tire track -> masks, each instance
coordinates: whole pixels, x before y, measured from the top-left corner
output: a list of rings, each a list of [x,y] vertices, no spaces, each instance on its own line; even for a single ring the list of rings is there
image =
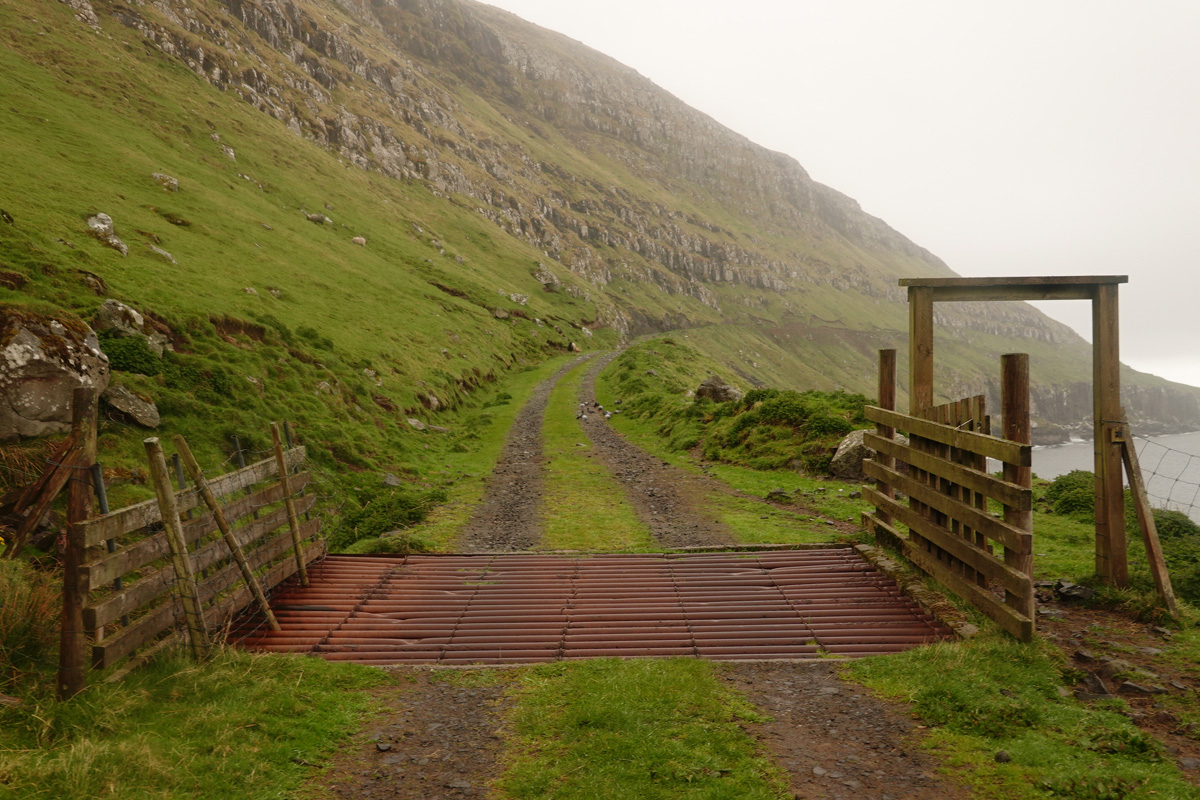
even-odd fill
[[[591,366],[581,383],[580,401],[588,411],[579,423],[594,446],[587,456],[601,459],[609,470],[624,486],[627,497],[658,543],[671,548],[734,544],[737,539],[727,526],[705,513],[701,497],[715,491],[726,491],[724,487],[711,480],[694,476],[657,458],[629,442],[612,428],[605,419],[603,411],[595,406],[595,380],[599,372],[619,354],[610,352]]]
[[[514,420],[509,436],[488,482],[484,500],[474,513],[456,542],[458,552],[465,552],[526,550],[535,547],[541,540],[539,513],[542,497],[542,473],[545,462],[541,433],[545,410],[552,390],[565,374],[595,354],[584,355],[571,361],[537,386]]]

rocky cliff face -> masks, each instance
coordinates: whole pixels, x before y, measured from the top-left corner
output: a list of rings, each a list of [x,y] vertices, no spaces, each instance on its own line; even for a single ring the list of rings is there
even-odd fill
[[[354,166],[427,187],[434,196],[474,209],[505,233],[530,243],[592,286],[603,308],[601,322],[629,334],[712,322],[759,320],[781,295],[788,314],[821,314],[821,291],[833,290],[888,310],[889,319],[842,320],[849,327],[904,326],[899,276],[951,276],[945,263],[861,209],[854,200],[818,183],[791,157],[765,150],[686,105],[627,67],[576,42],[470,0],[68,0],[83,25],[108,15],[215,87],[235,94],[292,131],[337,153]],[[939,309],[938,325],[1013,339],[1082,347],[1076,334],[1025,305]],[[652,303],[631,299],[630,285],[659,298]]]

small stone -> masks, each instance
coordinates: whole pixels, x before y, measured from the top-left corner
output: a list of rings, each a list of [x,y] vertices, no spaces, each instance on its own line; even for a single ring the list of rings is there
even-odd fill
[[[1170,681],[1170,685],[1174,688],[1181,691],[1185,691],[1190,687],[1176,680]]]
[[[995,753],[994,760],[998,763],[1010,763],[1012,759],[1011,755],[1007,751],[1001,750]]]
[[[1075,651],[1074,658],[1079,661],[1086,663],[1094,662],[1098,659],[1095,654],[1089,650],[1081,648]]]
[[[827,774],[826,770],[819,766],[815,766],[812,771],[815,776],[819,777],[823,777]]]
[[[463,780],[455,780],[446,784],[447,788],[465,790],[469,789],[473,786],[469,781]]]
[[[1180,760],[1179,764],[1180,768],[1186,771],[1194,771],[1200,768],[1200,759],[1188,757]]]
[[[376,743],[376,749],[380,752],[389,752],[392,748],[392,744],[383,742]]]
[[[1142,694],[1149,695],[1167,693],[1165,688],[1153,685],[1144,686],[1130,681],[1123,681],[1118,688],[1118,693],[1125,694]]]

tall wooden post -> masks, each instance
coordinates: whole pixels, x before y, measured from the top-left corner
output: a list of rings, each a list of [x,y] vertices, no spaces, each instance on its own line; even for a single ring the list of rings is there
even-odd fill
[[[63,562],[63,597],[57,694],[60,699],[67,699],[76,695],[86,687],[86,639],[83,615],[88,589],[82,567],[86,552],[84,533],[77,525],[91,516],[91,487],[87,480],[88,470],[96,457],[97,394],[94,388],[77,388],[73,394],[73,430],[79,433],[78,444],[67,456],[75,456],[66,463],[75,474],[68,484],[67,514],[68,522],[67,542]]]
[[[172,487],[164,453],[158,438],[149,438],[143,441],[149,458],[150,471],[169,545],[178,589],[189,634],[193,657],[199,662],[208,656],[209,644],[200,599],[191,564],[174,491]]]
[[[1029,393],[1029,362],[1027,354],[1007,354],[1002,356],[1002,413],[1005,439],[1023,444],[1031,444],[1031,435]],[[1034,619],[1036,610],[1032,582],[1033,554],[1006,547],[1004,552],[1006,564],[1030,577],[1027,591],[1020,596],[1006,591],[1007,603],[1029,619]],[[1032,484],[1032,468],[1004,463],[1004,479],[1028,490]],[[1004,506],[1004,521],[1022,531],[1032,531],[1032,511]]]
[[[878,397],[879,408],[894,412],[896,395],[895,388],[897,361],[897,351],[893,349],[880,349],[879,354]],[[883,438],[892,439],[895,433],[894,427],[876,423],[876,433]],[[874,458],[885,468],[892,469],[896,463],[893,457],[878,452]],[[883,481],[877,481],[877,488],[887,498],[895,498],[895,490]],[[886,525],[892,525],[893,521],[891,515],[882,510],[877,510],[877,518]]]
[[[910,414],[917,415],[924,409],[933,406],[933,290],[928,287],[909,286],[908,295],[910,311],[909,341],[910,353],[910,372],[909,381],[910,403]]]
[[[1126,588],[1128,582],[1123,475],[1122,470],[1122,446],[1118,433],[1122,419],[1120,388],[1118,287],[1113,284],[1096,285],[1093,303],[1093,332],[1095,493],[1096,571],[1107,584]]]
[[[271,428],[280,482],[282,487],[301,585],[305,587],[309,586],[309,580],[306,567],[299,523],[291,491],[289,478],[278,423],[272,423]]]

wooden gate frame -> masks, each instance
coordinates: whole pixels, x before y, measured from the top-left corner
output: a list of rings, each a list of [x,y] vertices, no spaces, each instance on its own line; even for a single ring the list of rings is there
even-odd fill
[[[863,486],[863,495],[876,509],[874,513],[863,512],[862,523],[878,540],[899,548],[907,559],[1022,641],[1033,640],[1036,605],[1033,582],[1031,447],[1029,443],[1028,358],[1025,354],[1006,354],[1002,360],[1004,438],[994,438],[982,395],[907,415],[895,412],[895,350],[880,350],[879,405],[865,408],[866,417],[877,424],[876,432],[864,434],[864,444],[877,454],[863,461],[863,471],[878,487]],[[1003,478],[987,473],[988,458],[1003,462]],[[989,512],[990,501],[1003,505],[1003,520],[995,519]],[[995,555],[992,541],[1003,545],[1003,559]],[[893,438],[897,430],[909,433],[909,442]],[[1003,600],[992,592],[993,585],[1003,589]],[[907,536],[899,531],[896,522],[908,528]],[[908,498],[906,504],[897,499],[899,492]]]
[[[916,415],[933,404],[933,306],[934,302],[1080,300],[1091,300],[1093,327],[1093,400],[1095,484],[1095,570],[1106,583],[1119,587],[1128,587],[1128,574],[1124,492],[1122,470],[1124,417],[1120,399],[1118,285],[1128,282],[1128,276],[1037,277],[901,279],[899,285],[907,288],[910,313],[910,413]]]

